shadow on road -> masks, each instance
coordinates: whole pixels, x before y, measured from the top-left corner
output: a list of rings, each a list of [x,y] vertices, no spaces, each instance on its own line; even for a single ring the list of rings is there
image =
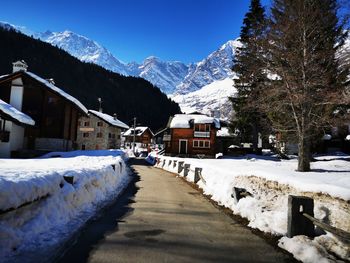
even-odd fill
[[[118,223],[123,222],[123,218],[127,216],[133,212],[133,208],[130,207],[130,204],[135,203],[134,199],[135,195],[139,189],[136,185],[140,178],[136,171],[131,168],[133,173],[133,179],[121,195],[111,204],[105,207],[92,219],[87,222],[81,230],[68,241],[60,253],[54,261],[58,263],[77,262],[87,262],[90,254],[99,242],[105,239],[106,235],[112,232],[118,231]],[[144,159],[129,159],[129,165],[148,165]]]

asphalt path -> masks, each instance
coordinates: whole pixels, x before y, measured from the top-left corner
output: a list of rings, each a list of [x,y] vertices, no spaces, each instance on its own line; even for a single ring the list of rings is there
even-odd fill
[[[290,255],[270,244],[263,238],[255,234],[251,230],[237,222],[212,204],[196,190],[175,175],[148,165],[142,159],[135,159],[130,161],[134,172],[135,179],[122,196],[113,204],[104,210],[101,215],[88,224],[67,248],[64,255],[57,262],[196,262],[296,262]]]

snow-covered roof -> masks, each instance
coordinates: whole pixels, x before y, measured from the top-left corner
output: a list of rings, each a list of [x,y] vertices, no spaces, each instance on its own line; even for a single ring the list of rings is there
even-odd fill
[[[129,126],[124,123],[121,121],[108,114],[93,110],[89,110],[89,113],[91,113],[96,116],[103,120],[109,124],[113,126],[120,127],[120,128],[129,129]]]
[[[70,101],[87,114],[88,112],[87,108],[78,100],[61,89],[52,84],[51,82],[42,78],[31,72],[27,72],[23,72],[23,73],[35,79],[43,84],[48,88],[55,92],[64,97],[68,100]]]
[[[31,72],[25,71],[20,71],[18,72],[17,72],[1,76],[0,75],[0,80],[5,78],[10,77],[13,75],[19,74],[23,74],[27,76],[36,80],[44,85],[55,93],[65,98],[74,104],[82,111],[87,114],[88,114],[88,111],[86,107],[78,100],[61,89],[57,87],[49,81],[40,77],[35,74]]]
[[[135,130],[136,131],[135,136],[141,136],[148,128],[153,136],[154,135],[153,133],[148,127],[144,126],[138,126],[140,127],[136,127]],[[124,136],[129,136],[133,135],[133,132],[134,128],[130,128],[130,129],[126,131],[123,135]]]
[[[170,124],[170,128],[190,128],[190,122],[193,121],[195,125],[196,124],[215,124],[216,128],[220,129],[220,123],[219,119],[216,118],[198,114],[176,114],[172,119]]]
[[[0,99],[0,116],[2,112],[3,113],[22,124],[31,125],[35,125],[35,121],[29,116],[23,113],[15,108],[11,105],[5,102]]]

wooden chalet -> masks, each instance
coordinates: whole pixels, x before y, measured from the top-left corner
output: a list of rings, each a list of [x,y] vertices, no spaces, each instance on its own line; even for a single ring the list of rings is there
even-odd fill
[[[134,139],[134,133],[135,135],[135,143],[140,144],[140,146],[145,148],[151,144],[151,141],[154,135],[150,128],[148,127],[140,126],[135,128],[131,128],[129,129],[122,135],[125,139],[125,143],[127,146],[131,145]]]
[[[13,64],[13,73],[6,75],[0,77],[0,99],[31,118],[35,121],[35,125],[22,127],[21,128],[23,136],[17,137],[19,133],[12,129],[7,130],[10,142],[15,136],[18,142],[16,148],[11,148],[11,153],[15,156],[20,150],[45,151],[63,151],[72,150],[75,146],[77,135],[77,126],[78,118],[83,115],[87,115],[87,109],[76,99],[59,88],[55,86],[53,81],[44,79],[33,73],[27,71],[27,64],[23,61],[18,61]],[[0,145],[6,142],[2,141]],[[10,155],[4,153],[1,155]]]
[[[190,156],[215,156],[216,152],[216,136],[217,132],[220,128],[220,122],[218,119],[201,114],[176,114],[169,122],[170,134],[165,135],[163,139],[165,147],[165,154],[169,155]]]

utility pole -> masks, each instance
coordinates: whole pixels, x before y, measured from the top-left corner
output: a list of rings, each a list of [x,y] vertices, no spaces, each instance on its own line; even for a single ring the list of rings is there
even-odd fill
[[[133,130],[133,152],[135,155],[135,144],[136,130],[136,117],[134,117]]]

